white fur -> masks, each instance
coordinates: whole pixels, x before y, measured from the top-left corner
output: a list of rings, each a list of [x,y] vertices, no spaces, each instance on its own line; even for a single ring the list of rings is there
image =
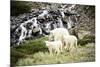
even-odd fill
[[[71,52],[75,49],[73,48],[77,48],[77,38],[73,35],[69,35],[71,36],[64,36],[65,47],[64,48],[69,50]]]
[[[61,41],[62,43],[62,49],[68,49],[70,52],[73,51],[74,48],[77,48],[77,39],[74,35],[70,35],[67,29],[63,28],[57,28],[51,31],[49,36],[49,40],[57,41]]]
[[[54,52],[57,52],[58,55],[60,52],[61,49],[62,51],[62,42],[60,41],[45,41],[47,47],[48,47],[50,53],[51,55],[54,49]]]
[[[62,37],[66,36],[69,36],[69,33],[67,29],[65,28],[57,28],[55,29],[51,31],[50,30],[49,40],[52,41],[50,40],[57,41],[61,41],[62,43],[62,49],[64,45],[64,40],[63,42],[64,38]],[[62,51],[62,50],[61,49],[61,51]]]
[[[67,29],[65,28],[57,28],[55,29],[51,31],[50,30],[49,40],[51,40],[58,41],[59,39],[61,42],[64,36],[69,36],[69,33]]]

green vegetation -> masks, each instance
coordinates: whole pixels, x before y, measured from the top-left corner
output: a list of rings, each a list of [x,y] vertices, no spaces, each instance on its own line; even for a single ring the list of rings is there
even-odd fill
[[[95,44],[93,43],[89,43],[84,46],[78,46],[78,48],[77,52],[74,53],[70,55],[69,52],[65,51],[62,53],[58,55],[54,54],[55,55],[50,55],[46,46],[45,45],[44,41],[49,39],[47,37],[43,37],[35,40],[30,40],[23,44],[22,44],[19,46],[12,48],[11,49],[11,65],[15,65],[13,66],[18,65],[16,66],[24,65],[30,65],[45,64],[52,64],[67,63],[86,62],[91,62],[95,61]]]
[[[78,44],[82,46],[86,45],[87,44],[92,42],[95,43],[95,36],[91,35],[86,35],[81,39],[79,39]]]

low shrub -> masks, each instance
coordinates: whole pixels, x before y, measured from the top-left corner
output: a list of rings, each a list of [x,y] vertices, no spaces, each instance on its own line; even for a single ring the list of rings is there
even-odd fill
[[[78,44],[83,46],[84,45],[88,43],[95,43],[95,36],[93,35],[85,35],[83,38],[78,40]]]

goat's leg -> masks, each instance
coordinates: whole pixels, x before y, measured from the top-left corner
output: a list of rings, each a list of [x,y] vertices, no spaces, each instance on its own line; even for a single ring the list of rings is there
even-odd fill
[[[57,55],[59,55],[60,51],[58,47],[57,51]]]
[[[52,54],[52,48],[49,48],[49,52],[51,56]]]

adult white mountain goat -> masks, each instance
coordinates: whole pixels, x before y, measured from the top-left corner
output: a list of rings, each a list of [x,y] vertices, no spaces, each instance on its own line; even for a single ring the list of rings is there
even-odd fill
[[[67,29],[65,28],[57,28],[55,29],[51,31],[50,30],[49,40],[52,41],[52,40],[55,41],[61,40],[63,43],[63,37],[65,36],[69,36],[69,33]]]

